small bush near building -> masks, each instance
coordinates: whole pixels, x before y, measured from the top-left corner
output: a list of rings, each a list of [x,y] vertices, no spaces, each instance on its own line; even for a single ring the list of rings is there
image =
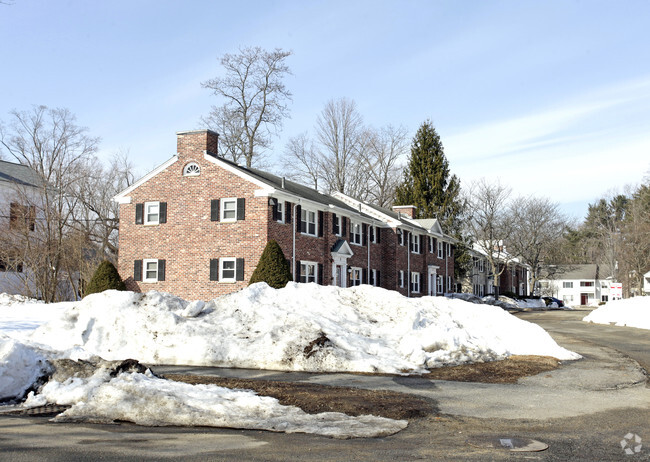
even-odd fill
[[[114,265],[105,259],[98,267],[84,291],[84,297],[90,294],[102,292],[106,290],[112,289],[124,291],[126,287]]]
[[[270,240],[267,244],[261,256],[258,264],[252,275],[249,284],[260,282],[265,282],[270,286],[274,288],[283,288],[291,279],[291,275],[290,270],[282,250],[276,241]]]

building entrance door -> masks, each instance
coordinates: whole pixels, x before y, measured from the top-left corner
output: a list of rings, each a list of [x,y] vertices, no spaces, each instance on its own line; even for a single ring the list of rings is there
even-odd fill
[[[583,292],[580,296],[580,300],[581,305],[588,305],[588,294],[584,293]]]

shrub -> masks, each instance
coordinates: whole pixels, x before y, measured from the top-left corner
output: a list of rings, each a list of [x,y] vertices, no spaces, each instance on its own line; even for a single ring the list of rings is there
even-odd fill
[[[267,244],[261,256],[258,264],[251,277],[249,284],[260,282],[265,282],[270,286],[274,288],[283,288],[292,279],[289,267],[281,248],[276,241],[270,240]]]
[[[84,291],[84,296],[94,293],[102,292],[111,289],[125,291],[126,287],[114,265],[105,259],[98,267]]]

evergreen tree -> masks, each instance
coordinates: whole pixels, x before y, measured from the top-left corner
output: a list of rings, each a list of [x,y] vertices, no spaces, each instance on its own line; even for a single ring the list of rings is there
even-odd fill
[[[396,190],[395,205],[416,205],[416,218],[437,218],[445,232],[455,236],[460,234],[461,227],[459,218],[464,207],[460,194],[460,180],[454,175],[450,175],[449,166],[440,137],[430,121],[426,121],[419,128],[412,142],[411,152],[402,183]]]
[[[458,239],[455,254],[455,276],[459,278],[465,275],[472,259],[467,250],[472,245],[462,236],[461,216],[465,208],[460,189],[460,181],[456,175],[450,175],[449,166],[440,137],[430,121],[425,121],[418,130],[412,142],[410,156],[404,174],[403,182],[396,188],[394,205],[414,205],[416,209],[416,218],[437,218],[444,232]]]
[[[95,293],[103,292],[103,291],[111,289],[125,291],[126,287],[114,265],[105,259],[98,267],[84,291],[84,296]]]
[[[260,258],[260,260],[250,279],[249,285],[258,282],[265,282],[270,286],[274,288],[283,288],[292,279],[289,267],[282,250],[276,241],[270,240],[267,244]]]

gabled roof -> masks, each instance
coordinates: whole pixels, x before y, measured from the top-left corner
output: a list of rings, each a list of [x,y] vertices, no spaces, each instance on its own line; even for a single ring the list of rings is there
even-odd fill
[[[605,279],[599,276],[599,268],[597,264],[579,264],[575,265],[560,265],[550,266],[545,268],[554,280],[577,280],[579,279],[588,280]]]
[[[34,187],[41,187],[43,184],[42,178],[30,167],[22,164],[5,161],[0,160],[0,181],[4,181]]]
[[[431,219],[416,219],[417,222],[431,233],[434,234],[444,235],[444,233],[439,222],[435,217]]]

